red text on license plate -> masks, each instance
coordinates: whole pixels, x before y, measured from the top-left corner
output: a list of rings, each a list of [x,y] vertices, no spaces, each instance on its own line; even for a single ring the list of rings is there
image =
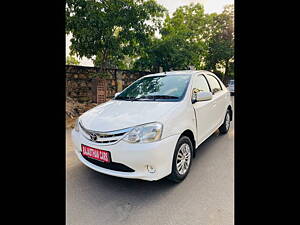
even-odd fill
[[[82,145],[82,155],[91,158],[101,161],[106,162],[110,162],[109,152],[107,151],[102,150],[93,148],[88,146]]]

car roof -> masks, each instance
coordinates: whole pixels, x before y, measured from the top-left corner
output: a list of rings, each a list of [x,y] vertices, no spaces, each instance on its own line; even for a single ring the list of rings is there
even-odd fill
[[[201,73],[207,73],[212,74],[211,72],[203,70],[182,70],[178,71],[171,71],[158,73],[152,74],[150,74],[143,77],[159,76],[161,76],[168,75],[166,76],[179,75],[191,75]]]

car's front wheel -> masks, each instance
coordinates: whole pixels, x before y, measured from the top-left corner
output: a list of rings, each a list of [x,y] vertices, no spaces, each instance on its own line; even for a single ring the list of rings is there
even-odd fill
[[[178,141],[177,146],[176,144],[174,155],[173,157],[172,172],[168,177],[168,179],[174,182],[178,183],[185,179],[185,178],[189,172],[192,160],[193,150],[193,146],[189,138],[185,136],[182,136]]]

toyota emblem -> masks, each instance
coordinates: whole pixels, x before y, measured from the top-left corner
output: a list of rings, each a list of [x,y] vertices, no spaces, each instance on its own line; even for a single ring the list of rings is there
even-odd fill
[[[97,135],[94,133],[90,133],[90,137],[92,141],[96,141],[97,139]]]

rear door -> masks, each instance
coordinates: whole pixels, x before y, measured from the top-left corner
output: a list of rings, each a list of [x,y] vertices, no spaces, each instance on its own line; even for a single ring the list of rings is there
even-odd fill
[[[229,97],[228,92],[225,87],[218,78],[216,78],[214,74],[207,73],[205,75],[207,79],[210,86],[210,88],[213,94],[213,114],[214,120],[212,123],[212,129],[217,130],[222,123],[223,123],[225,116],[228,99],[227,98]]]

